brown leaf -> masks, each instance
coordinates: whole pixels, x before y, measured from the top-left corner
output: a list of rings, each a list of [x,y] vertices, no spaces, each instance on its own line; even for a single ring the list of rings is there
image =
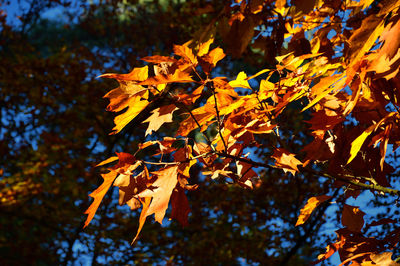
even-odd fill
[[[300,214],[297,221],[295,226],[298,226],[304,224],[308,219],[311,215],[315,208],[316,208],[322,203],[331,198],[333,198],[331,196],[323,195],[315,197],[313,197],[309,198],[305,206],[300,210]]]
[[[296,8],[296,12],[297,10],[301,11],[306,14],[313,10],[315,5],[316,0],[294,0],[294,4]]]
[[[342,217],[342,222],[343,226],[346,226],[350,231],[357,232],[361,232],[361,230],[364,224],[364,221],[363,216],[366,214],[357,208],[359,207],[352,206],[345,204],[343,208]]]

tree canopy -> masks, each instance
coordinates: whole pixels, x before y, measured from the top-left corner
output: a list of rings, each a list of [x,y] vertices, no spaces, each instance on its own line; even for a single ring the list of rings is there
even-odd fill
[[[1,216],[0,260],[8,264],[29,261],[45,264],[90,262],[94,264],[134,264],[138,263],[307,265],[311,262],[327,262],[337,252],[343,265],[397,265],[399,236],[398,185],[399,102],[397,98],[400,84],[400,2],[392,0],[376,1],[271,1],[267,0],[205,1],[108,1],[96,3],[48,0],[27,2],[28,9],[21,9],[20,25],[12,26],[7,19],[7,8],[2,11],[1,75],[0,79],[2,176],[0,182]],[[48,19],[43,14],[55,7],[63,10],[64,20]],[[153,213],[155,222],[146,221]],[[105,106],[114,114],[103,112]]]

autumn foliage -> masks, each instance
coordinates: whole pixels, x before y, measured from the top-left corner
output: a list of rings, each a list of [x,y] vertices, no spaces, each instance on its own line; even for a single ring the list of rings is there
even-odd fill
[[[229,2],[215,15],[215,19],[187,43],[173,46],[174,55],[155,55],[142,58],[145,66],[133,69],[129,74],[104,74],[99,77],[115,79],[120,85],[103,96],[109,99],[108,111],[117,112],[111,134],[119,134],[130,122],[147,124],[146,140],[138,146],[135,154],[121,152],[99,164],[107,167],[102,175],[104,183],[89,195],[95,199],[86,212],[88,216],[85,225],[89,224],[107,191],[113,186],[119,187],[119,205],[127,204],[132,210],[140,209],[139,228],[132,242],[138,238],[148,216],[153,216],[161,225],[169,207],[169,218],[177,220],[183,226],[189,226],[190,203],[186,196],[191,190],[208,188],[191,182],[192,166],[201,166],[203,178],[227,180],[248,190],[259,186],[258,171],[262,168],[282,169],[282,177],[307,173],[327,180],[327,195],[316,195],[310,198],[300,212],[296,226],[302,226],[322,203],[335,204],[333,200],[339,194],[346,198],[357,198],[362,191],[369,190],[378,198],[382,195],[400,196],[390,175],[394,170],[386,155],[398,148],[400,141],[400,72],[400,1],[271,1],[243,1]],[[344,204],[341,211],[342,228],[336,230],[337,240],[326,245],[326,252],[314,259],[320,263],[338,251],[343,264],[364,265],[396,265],[391,258],[391,251],[400,240],[400,227],[379,238],[365,235],[365,212],[358,207]],[[235,78],[223,76],[218,66],[226,57],[240,58],[249,46],[258,51],[270,65],[253,73],[239,72]],[[304,118],[300,123],[307,124],[307,129],[300,133],[311,137],[300,152],[293,151],[288,143],[297,137],[285,138],[279,131],[286,121],[280,118],[292,109]],[[261,148],[274,163],[260,162],[252,153]],[[383,218],[378,220],[373,218],[368,227],[394,223],[392,219]],[[260,25],[273,25],[274,45]],[[140,158],[141,151],[151,152],[150,159]],[[177,123],[177,128],[168,129],[171,123]],[[211,6],[202,12],[214,12]],[[154,137],[160,129],[166,129],[161,133]],[[266,138],[274,141],[261,143]],[[287,48],[281,48],[285,41]]]

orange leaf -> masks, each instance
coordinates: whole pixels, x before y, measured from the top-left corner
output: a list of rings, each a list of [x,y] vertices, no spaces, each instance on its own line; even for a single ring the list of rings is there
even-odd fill
[[[139,235],[139,234],[142,229],[148,215],[147,214],[148,209],[150,204],[151,198],[152,197],[145,197],[143,201],[141,201],[143,206],[139,219],[139,227],[136,235],[132,241],[131,244],[132,245],[136,240]]]
[[[206,55],[202,56],[200,62],[203,69],[206,73],[210,73],[212,69],[216,66],[217,63],[225,57],[225,55],[222,49],[220,48],[216,48],[214,49]]]
[[[336,90],[341,89],[342,82],[343,84],[345,81],[343,78],[340,83],[339,79],[340,80],[344,75],[345,74],[338,74],[336,75],[330,76],[323,78],[315,85],[311,88],[312,94],[316,97],[305,107],[301,110],[304,111],[311,107],[318,102],[323,98],[329,94],[334,88],[330,87],[337,82],[339,83],[337,84],[336,84],[339,88]]]
[[[282,148],[276,148],[274,151],[274,155],[270,156],[276,160],[275,166],[279,168],[282,168],[285,172],[288,171],[294,175],[298,170],[297,165],[302,165],[302,162],[295,158],[295,155]]]
[[[201,44],[198,51],[197,56],[201,56],[205,55],[209,52],[209,48],[212,43],[213,43],[214,39],[215,38],[210,38],[209,40]]]
[[[142,100],[142,96],[136,95],[138,96],[131,97],[128,102],[128,109],[123,113],[118,116],[114,119],[115,126],[110,134],[116,134],[122,130],[128,123],[136,117],[139,113],[145,109],[150,102],[146,100]]]
[[[126,74],[121,74],[111,73],[100,75],[99,77],[109,78],[113,78],[118,80],[119,81],[143,81],[147,79],[148,77],[148,66],[143,66],[145,67],[138,68],[134,68],[130,73]]]
[[[88,196],[94,197],[94,201],[85,212],[85,214],[89,214],[85,222],[84,228],[88,225],[93,218],[103,198],[108,190],[115,179],[117,174],[117,172],[113,171],[108,172],[110,173],[102,174],[102,176],[104,180],[101,186],[99,187]]]
[[[173,190],[177,184],[178,166],[171,166],[152,173],[157,176],[157,180],[151,185],[157,188],[151,190],[148,189],[138,194],[139,197],[152,197],[151,203],[146,213],[146,217],[154,213],[155,215],[155,220],[161,224],[165,214]]]
[[[363,216],[366,214],[357,208],[359,207],[352,206],[345,204],[343,207],[342,218],[342,222],[343,226],[346,226],[350,231],[357,232],[361,232],[361,230],[364,224],[364,221]]]
[[[300,210],[300,214],[297,221],[295,226],[298,226],[304,224],[308,219],[311,215],[315,208],[316,208],[322,203],[331,198],[331,196],[323,195],[315,197],[313,197],[309,198],[305,206]]]
[[[192,82],[194,81],[191,77],[189,73],[183,72],[178,69],[177,69],[173,75],[169,74],[162,74],[151,77],[146,80],[139,83],[137,84],[142,85],[156,85],[160,84],[177,83],[181,83]]]
[[[359,61],[371,48],[374,44],[378,37],[380,36],[384,29],[384,19],[380,17],[377,17],[374,13],[362,21],[361,27],[356,30],[349,40],[350,44],[349,56],[348,60],[349,60],[351,66],[359,62]]]
[[[197,59],[194,55],[191,49],[185,45],[174,45],[174,47],[173,49],[175,54],[185,59],[188,63],[195,64],[197,63]]]
[[[370,255],[371,259],[376,265],[387,266],[400,266],[400,264],[392,260],[392,258],[391,258],[393,254],[392,252],[383,252],[385,253],[378,254],[374,254]]]
[[[142,58],[140,59],[147,62],[156,64],[168,62],[166,63],[175,63],[177,60],[173,58],[165,56],[155,55],[154,56],[150,56]]]

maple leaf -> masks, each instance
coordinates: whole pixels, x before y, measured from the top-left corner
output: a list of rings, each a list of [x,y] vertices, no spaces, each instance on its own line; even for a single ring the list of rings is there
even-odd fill
[[[200,64],[206,74],[210,74],[211,70],[215,67],[217,63],[225,57],[225,55],[222,49],[220,48],[215,48],[207,54],[204,55],[200,58],[199,59]]]
[[[145,133],[146,137],[149,133],[151,135],[153,131],[157,131],[164,123],[172,122],[173,120],[172,121],[173,112],[178,109],[175,105],[166,105],[168,106],[163,106],[156,109],[152,111],[152,115],[142,122],[144,123],[149,121],[149,125]]]
[[[298,226],[304,224],[308,219],[311,215],[314,210],[321,204],[327,200],[332,198],[331,196],[323,195],[315,197],[313,197],[309,198],[305,206],[300,210],[300,214],[297,221],[295,226]]]
[[[103,182],[101,186],[99,187],[88,196],[90,196],[94,198],[94,200],[87,210],[86,209],[85,214],[89,214],[85,222],[84,227],[84,228],[88,226],[90,222],[93,218],[103,198],[107,192],[117,175],[117,172],[113,171],[101,175],[103,178]]]
[[[152,201],[146,213],[146,217],[152,214],[155,214],[155,220],[161,224],[165,214],[172,192],[176,185],[178,181],[177,177],[178,173],[178,166],[171,166],[152,173],[158,178],[151,186],[156,187],[152,190],[148,189],[138,194],[139,197],[152,197]]]
[[[364,221],[363,216],[366,214],[363,212],[357,207],[352,206],[345,204],[343,207],[342,218],[342,222],[343,226],[346,226],[350,231],[359,232],[360,232],[364,224]]]
[[[195,64],[197,63],[197,59],[194,55],[192,51],[188,46],[184,45],[174,45],[174,47],[173,49],[175,54],[182,57],[183,58],[189,63],[194,65]]]
[[[388,266],[400,266],[400,264],[392,260],[392,258],[391,258],[393,254],[392,252],[383,252],[385,253],[378,254],[374,254],[370,255],[371,259],[375,264],[375,265]],[[361,265],[363,266],[366,265],[362,263]]]
[[[155,85],[173,83],[181,83],[192,82],[194,81],[191,77],[189,73],[176,69],[174,73],[175,74],[161,74],[151,77],[146,80],[139,83],[137,84],[142,85]]]
[[[230,81],[229,84],[230,86],[235,87],[246,88],[251,89],[251,88],[247,80],[247,75],[243,71],[239,73],[236,79],[237,80]]]
[[[109,73],[100,75],[99,77],[109,78],[113,78],[119,81],[142,81],[147,79],[148,77],[148,66],[143,66],[145,67],[138,68],[134,68],[131,72],[127,74],[123,74]]]
[[[286,150],[282,148],[275,148],[274,153],[271,157],[275,159],[276,161],[275,166],[279,168],[282,168],[285,172],[288,171],[294,175],[297,171],[298,173],[298,165],[302,165],[301,161],[295,158],[295,155]]]

